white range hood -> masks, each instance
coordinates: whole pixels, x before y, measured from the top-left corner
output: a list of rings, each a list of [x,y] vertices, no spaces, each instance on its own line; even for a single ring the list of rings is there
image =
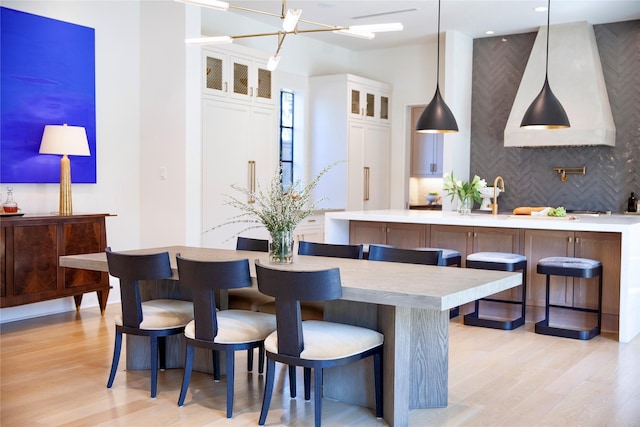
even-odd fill
[[[540,130],[519,128],[521,121],[528,107],[543,87],[545,73],[546,39],[547,27],[540,27],[514,102],[504,133],[504,146],[509,147],[584,146],[598,145],[615,146],[615,127],[607,93],[593,27],[588,22],[577,22],[572,24],[552,25],[549,40],[549,83],[552,90],[563,106],[568,116],[571,127],[566,129]]]

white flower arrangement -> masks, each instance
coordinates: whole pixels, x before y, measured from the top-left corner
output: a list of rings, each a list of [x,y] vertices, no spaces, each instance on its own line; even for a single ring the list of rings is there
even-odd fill
[[[453,171],[443,176],[443,187],[450,197],[452,201],[456,197],[461,201],[471,199],[481,203],[481,197],[480,190],[487,186],[485,179],[480,179],[476,174],[471,182],[464,182],[460,180],[456,180],[453,175]]]

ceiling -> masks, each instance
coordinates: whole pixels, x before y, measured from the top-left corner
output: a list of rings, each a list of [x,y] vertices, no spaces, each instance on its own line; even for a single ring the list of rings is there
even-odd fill
[[[438,2],[434,0],[409,1],[399,0],[287,0],[287,9],[302,9],[302,19],[339,26],[345,26],[378,23],[401,22],[405,31],[393,33],[378,33],[373,40],[365,40],[328,33],[307,34],[303,36],[313,37],[328,43],[337,44],[351,50],[363,50],[387,48],[424,42],[428,37],[435,37],[437,30],[437,14]],[[547,6],[547,0],[441,0],[441,31],[458,31],[474,38],[497,36],[537,31],[540,26],[546,25],[547,14],[533,11],[536,6]],[[551,25],[585,20],[592,24],[599,24],[640,19],[640,0],[553,0],[551,4]],[[227,12],[222,12],[208,9],[203,15],[205,19],[219,19],[224,13],[236,13],[274,26],[274,32],[279,29],[281,21],[276,17],[231,9]],[[251,1],[229,1],[234,5],[280,14],[282,7],[282,0],[255,0]],[[309,24],[299,23],[299,29],[321,28]],[[495,31],[493,35],[484,34],[489,30]]]

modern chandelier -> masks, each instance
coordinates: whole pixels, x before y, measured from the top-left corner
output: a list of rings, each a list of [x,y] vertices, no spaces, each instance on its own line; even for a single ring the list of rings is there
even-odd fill
[[[363,25],[357,25],[345,27],[332,25],[301,19],[302,9],[287,9],[286,0],[282,0],[282,8],[280,13],[266,11],[234,5],[224,1],[212,0],[174,0],[179,2],[196,5],[222,11],[233,9],[276,17],[282,20],[282,29],[278,31],[228,36],[203,37],[186,39],[185,43],[189,45],[216,45],[232,43],[236,39],[270,36],[278,36],[276,52],[269,59],[267,67],[270,71],[275,70],[280,60],[279,54],[285,37],[290,34],[299,34],[329,32],[366,39],[373,39],[378,32],[402,31],[404,26],[400,23],[394,23]],[[312,25],[317,28],[305,29],[298,29],[298,22]]]

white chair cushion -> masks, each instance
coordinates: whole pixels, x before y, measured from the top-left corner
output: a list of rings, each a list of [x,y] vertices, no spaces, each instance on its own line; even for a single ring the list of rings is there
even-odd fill
[[[276,329],[276,320],[275,315],[244,310],[225,310],[217,312],[218,328],[218,333],[214,340],[215,343],[228,344],[235,344],[263,340]],[[195,339],[195,321],[191,321],[186,325],[184,334],[188,338]]]
[[[143,320],[139,327],[140,329],[153,330],[165,329],[185,326],[189,321],[193,320],[193,303],[189,301],[176,300],[170,299],[159,299],[142,302]],[[123,326],[122,314],[115,317],[116,325]]]
[[[300,355],[300,359],[315,360],[325,360],[342,358],[357,354],[383,344],[384,336],[376,331],[361,327],[331,322],[311,320],[302,322],[304,342],[304,349]],[[277,332],[273,332],[265,339],[265,349],[272,353],[278,353],[277,346]]]
[[[538,263],[539,265],[549,267],[559,267],[569,269],[591,269],[599,267],[602,263],[600,261],[589,259],[584,258],[562,257],[548,257],[539,260]]]
[[[510,253],[496,252],[477,252],[467,256],[467,261],[474,261],[489,262],[509,264],[526,261],[526,257],[523,255]]]

